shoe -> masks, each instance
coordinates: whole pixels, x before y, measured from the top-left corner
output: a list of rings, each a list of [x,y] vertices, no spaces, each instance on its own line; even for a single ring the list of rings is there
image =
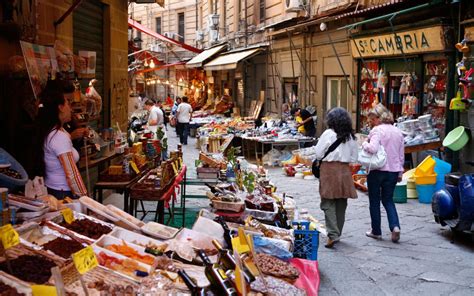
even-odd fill
[[[365,233],[367,237],[370,237],[374,239],[381,240],[382,238],[382,236],[380,235],[376,235],[371,232],[373,231],[368,231]]]
[[[455,44],[456,50],[457,48],[459,52],[462,52],[463,45],[460,41],[459,43]]]
[[[335,246],[336,241],[329,238],[328,237],[327,243],[325,245],[326,248],[333,248],[334,244]]]
[[[392,232],[391,238],[392,242],[397,243],[400,239],[400,229],[397,225],[396,228],[395,226]]]

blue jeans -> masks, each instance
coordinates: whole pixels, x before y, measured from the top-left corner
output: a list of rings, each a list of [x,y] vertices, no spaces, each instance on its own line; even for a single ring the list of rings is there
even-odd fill
[[[372,234],[377,235],[381,235],[381,220],[380,203],[381,201],[386,211],[389,224],[390,231],[393,231],[394,227],[400,227],[397,211],[393,199],[393,195],[398,178],[398,172],[390,172],[374,170],[370,172],[367,179],[369,198],[371,222],[372,230]]]

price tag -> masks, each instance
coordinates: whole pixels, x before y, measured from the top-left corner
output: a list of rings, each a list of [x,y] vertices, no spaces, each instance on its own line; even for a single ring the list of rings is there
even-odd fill
[[[32,293],[33,296],[57,296],[57,290],[55,286],[41,285],[31,285]]]
[[[17,232],[12,226],[11,224],[7,224],[7,225],[0,227],[0,233],[1,239],[4,249],[8,249],[17,245],[20,243],[19,236]]]
[[[75,220],[73,212],[70,208],[65,208],[67,209],[63,209],[61,212],[66,223],[71,224]]]
[[[140,172],[140,171],[137,166],[135,162],[134,161],[130,161],[130,165],[136,174],[139,174]]]
[[[246,253],[250,251],[250,247],[248,243],[248,235],[246,239],[246,236],[244,230],[242,227],[239,227],[238,232],[238,236],[232,238],[232,245],[234,250],[238,250],[236,251],[240,254]]]
[[[84,274],[91,270],[97,266],[98,266],[98,262],[94,252],[92,246],[89,246],[73,254],[72,255],[73,261],[76,268],[80,274]]]

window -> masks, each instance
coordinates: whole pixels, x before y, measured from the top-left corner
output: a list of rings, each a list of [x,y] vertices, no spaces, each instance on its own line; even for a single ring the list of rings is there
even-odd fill
[[[185,22],[184,13],[178,13],[178,31],[179,39],[177,39],[181,42],[184,42],[185,38],[184,39],[185,33]]]
[[[265,0],[259,0],[259,19],[260,23],[263,23],[265,20]]]
[[[348,106],[349,90],[348,86],[347,81],[344,77],[327,77],[327,110],[336,107],[342,107],[347,110]]]
[[[156,17],[156,31],[158,34],[162,34],[162,18],[160,17]]]

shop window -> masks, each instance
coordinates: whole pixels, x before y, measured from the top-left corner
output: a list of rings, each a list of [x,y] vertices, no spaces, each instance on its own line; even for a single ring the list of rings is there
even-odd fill
[[[162,34],[162,18],[160,17],[156,17],[156,33],[161,34]]]
[[[349,89],[348,87],[347,80],[343,77],[327,77],[327,110],[336,107],[342,107],[346,109],[348,108]]]
[[[298,100],[298,83],[297,79],[285,79],[283,87],[284,93],[284,102],[282,103],[288,103],[292,106],[296,104]]]
[[[265,0],[259,0],[259,19],[260,23],[263,23],[265,20]]]
[[[185,23],[184,12],[182,13],[178,13],[178,31],[179,39],[177,39],[181,42],[184,42],[185,40]]]
[[[433,126],[439,131],[441,138],[444,138],[446,115],[447,91],[446,93],[447,83],[447,60],[442,60],[440,61],[434,61],[426,62],[424,66],[425,71],[422,103],[423,114],[431,114]]]

